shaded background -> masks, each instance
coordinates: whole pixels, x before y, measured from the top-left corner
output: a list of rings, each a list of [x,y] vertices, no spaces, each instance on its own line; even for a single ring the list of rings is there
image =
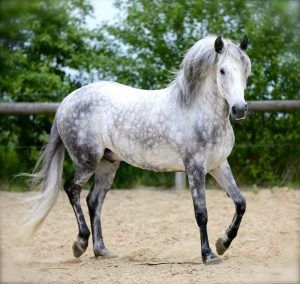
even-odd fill
[[[135,87],[153,89],[165,87],[170,81],[173,71],[178,68],[185,52],[198,40],[209,33],[221,35],[238,43],[245,33],[250,39],[248,53],[252,61],[252,72],[246,93],[246,100],[300,99],[299,91],[300,87],[299,78],[300,63],[299,58],[300,43],[299,36],[299,1],[207,0],[174,1],[160,0],[114,1],[113,20],[108,15],[111,8],[107,1],[68,0],[44,1],[5,0],[0,2],[0,102],[60,102],[68,93],[85,84],[99,80],[112,80]],[[296,113],[255,113],[248,115],[247,119],[241,123],[233,122],[236,138],[236,144],[229,159],[235,176],[241,185],[295,185],[300,183],[300,112]],[[15,185],[23,181],[11,179],[15,173],[32,170],[38,156],[40,147],[47,141],[53,117],[39,116],[0,116],[0,181],[5,189],[15,189]],[[169,187],[173,185],[174,173],[154,173],[128,166],[124,163],[119,169],[113,187],[125,188],[143,185]],[[69,175],[72,168],[68,159],[65,166],[65,176]],[[104,11],[100,17],[95,13],[93,18],[93,7]]]

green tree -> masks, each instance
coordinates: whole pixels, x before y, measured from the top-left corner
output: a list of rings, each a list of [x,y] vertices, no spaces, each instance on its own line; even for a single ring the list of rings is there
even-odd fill
[[[91,80],[90,75],[95,67],[93,58],[98,56],[96,47],[92,44],[96,37],[86,26],[86,19],[92,11],[92,6],[82,0],[34,0],[30,1],[18,0],[0,1],[0,102],[45,101],[59,102],[69,93],[83,84]],[[1,116],[0,133],[1,154],[0,159],[2,167],[1,177],[11,179],[11,167],[18,171],[23,170],[29,171],[35,162],[39,149],[47,139],[52,120],[52,117],[36,116]]]

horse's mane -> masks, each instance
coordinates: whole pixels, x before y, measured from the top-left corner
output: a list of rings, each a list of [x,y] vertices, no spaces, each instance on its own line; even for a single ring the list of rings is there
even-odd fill
[[[213,66],[217,65],[219,56],[214,47],[214,43],[216,39],[216,36],[209,36],[200,40],[192,46],[185,55],[179,70],[176,74],[174,79],[170,85],[173,86],[173,91],[177,97],[179,104],[184,107],[190,106],[197,94],[199,84],[207,75]],[[237,59],[242,61],[245,67],[246,76],[249,76],[251,65],[249,57],[237,46],[230,41],[223,39],[224,43],[224,49],[222,54],[232,56]]]

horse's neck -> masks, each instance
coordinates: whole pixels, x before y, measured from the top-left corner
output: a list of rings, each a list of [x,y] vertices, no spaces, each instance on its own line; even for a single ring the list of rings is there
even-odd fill
[[[229,116],[228,105],[226,101],[218,92],[217,84],[215,80],[209,77],[202,82],[202,83],[199,87],[198,93],[195,102],[195,106],[199,111],[209,113],[212,119],[229,120]]]

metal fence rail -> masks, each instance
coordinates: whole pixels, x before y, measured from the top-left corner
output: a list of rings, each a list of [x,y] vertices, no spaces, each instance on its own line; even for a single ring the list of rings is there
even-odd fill
[[[0,103],[0,114],[9,115],[33,115],[40,114],[45,115],[54,114],[56,110],[60,103],[38,103],[24,102],[22,103]],[[300,111],[300,100],[270,100],[268,101],[248,101],[249,111],[260,112],[289,112]]]
[[[249,101],[248,104],[249,111],[260,112],[285,112],[300,111],[300,100],[270,100],[266,101]]]
[[[35,114],[33,115],[40,114],[47,115],[54,114],[59,105],[59,103],[37,103],[25,102],[23,103],[0,103],[0,114],[9,115],[30,115]]]

